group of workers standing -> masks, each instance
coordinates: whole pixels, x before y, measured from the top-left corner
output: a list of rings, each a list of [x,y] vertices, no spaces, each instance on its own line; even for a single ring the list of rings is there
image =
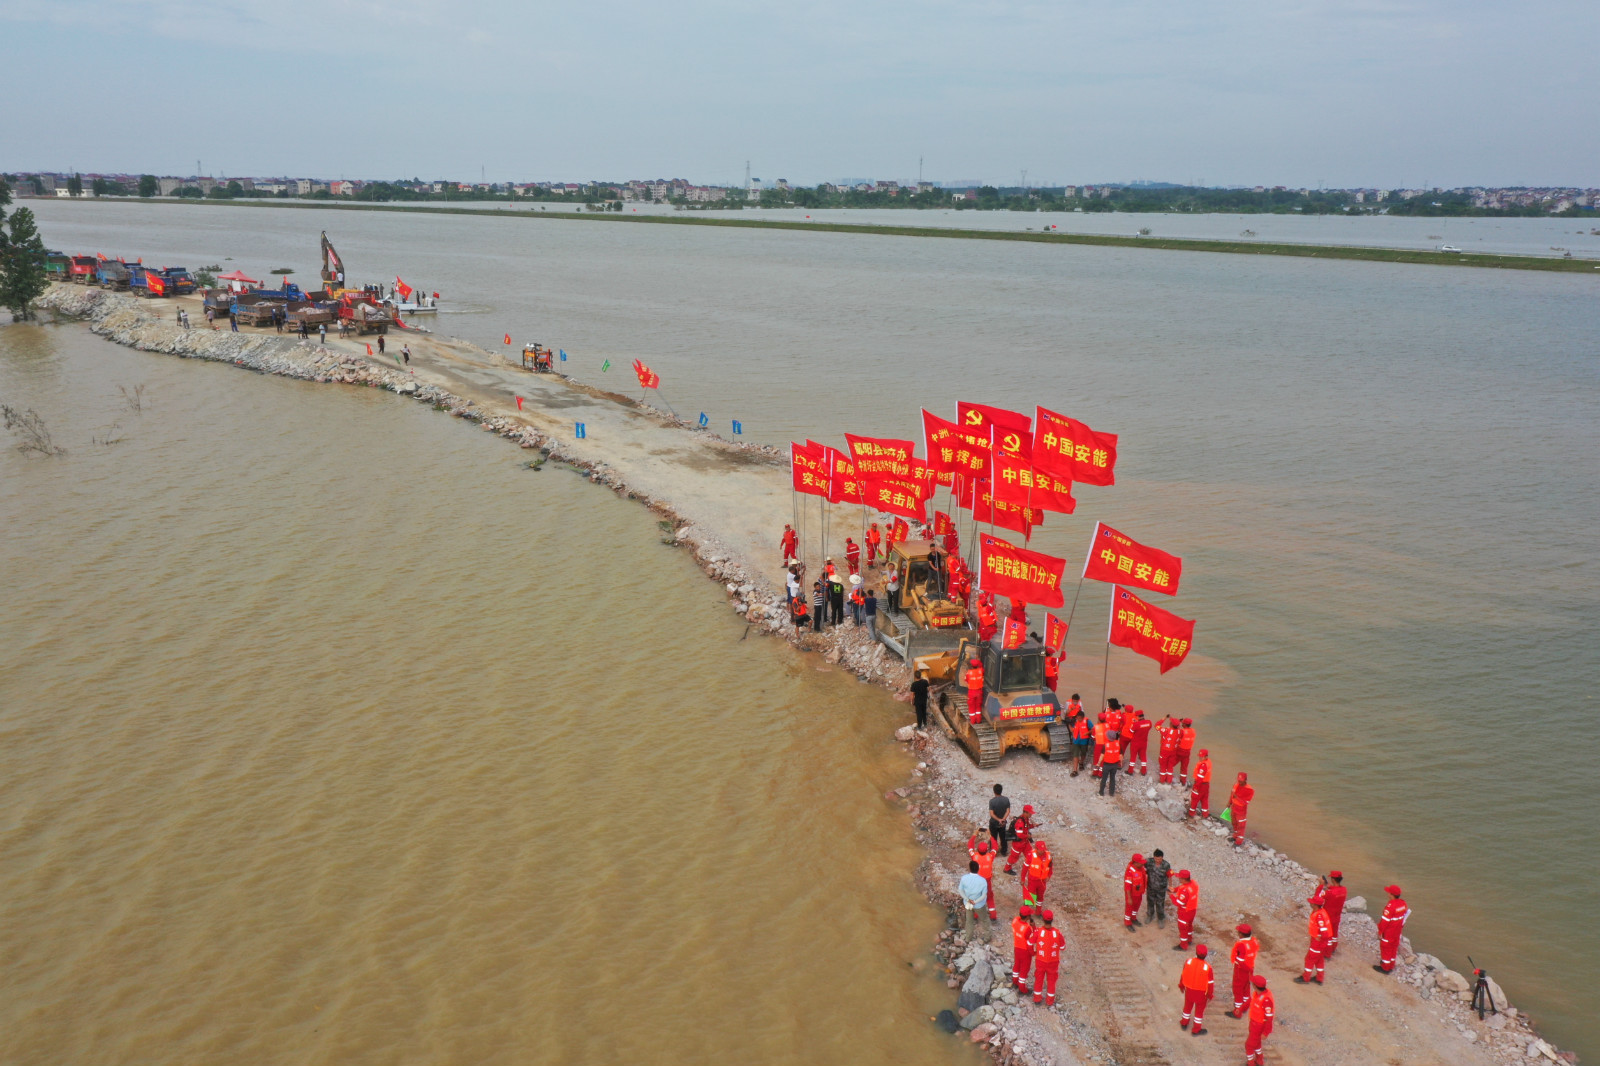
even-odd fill
[[[847,616],[850,624],[872,626],[881,601],[891,609],[898,609],[901,576],[886,552],[882,552],[885,566],[882,576],[885,592],[884,600],[880,601],[873,588],[865,584],[862,569],[862,547],[851,538],[846,538],[844,553],[846,570],[841,572],[830,555],[824,560],[822,576],[811,584],[809,602],[803,582],[807,566],[798,559],[798,536],[790,524],[785,524],[780,543],[786,575],[787,601],[791,620],[799,631],[809,627],[820,633],[827,627],[845,624]],[[864,537],[868,568],[876,569],[884,538],[877,523],[872,523]]]

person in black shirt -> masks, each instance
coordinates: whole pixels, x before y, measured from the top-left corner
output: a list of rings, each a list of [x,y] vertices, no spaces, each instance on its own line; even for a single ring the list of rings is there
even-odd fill
[[[926,728],[928,703],[929,683],[923,670],[917,670],[915,679],[910,686],[917,721],[916,725],[919,730]]]
[[[992,839],[998,842],[999,854],[1002,858],[1008,853],[1008,843],[1006,829],[1006,821],[1010,806],[1010,799],[1003,795],[1003,786],[997,782],[993,787],[993,796],[989,802],[990,815],[989,830]]]

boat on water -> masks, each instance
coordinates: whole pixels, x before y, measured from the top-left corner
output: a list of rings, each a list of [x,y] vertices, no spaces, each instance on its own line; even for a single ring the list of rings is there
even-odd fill
[[[393,303],[394,310],[398,313],[404,315],[429,314],[438,314],[438,309],[434,300],[429,297],[423,300],[398,302]]]

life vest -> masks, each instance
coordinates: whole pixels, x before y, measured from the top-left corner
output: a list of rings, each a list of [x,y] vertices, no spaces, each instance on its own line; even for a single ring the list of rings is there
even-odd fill
[[[1082,711],[1081,700],[1073,699],[1068,701],[1067,712],[1069,716],[1081,715]]]
[[[1090,731],[1085,716],[1079,715],[1074,721],[1072,728],[1072,735],[1075,740],[1086,740],[1090,735]]]
[[[1212,777],[1212,767],[1209,758],[1201,759],[1195,768],[1194,777],[1196,784],[1209,783]]]
[[[1062,932],[1052,926],[1045,926],[1038,929],[1034,942],[1037,961],[1047,969],[1053,968],[1059,961],[1065,938]]]
[[[1115,740],[1108,740],[1105,744],[1102,754],[1102,763],[1109,765],[1121,762],[1121,746],[1119,741]]]
[[[969,691],[981,690],[984,685],[984,672],[981,666],[972,666],[964,674],[965,684]]]
[[[1102,746],[1106,743],[1107,727],[1106,723],[1097,723],[1094,727],[1093,732],[1094,742],[1098,745]]]
[[[1047,680],[1059,678],[1059,663],[1054,655],[1047,655],[1045,658],[1044,673]]]
[[[992,878],[993,867],[996,855],[995,848],[991,847],[981,854],[975,848],[969,849],[969,858],[979,865],[979,873],[987,880]]]
[[[1021,954],[1031,949],[1036,934],[1036,930],[1032,923],[1019,915],[1011,921],[1011,928],[1013,933],[1014,953]]]
[[[1121,732],[1123,721],[1123,712],[1115,710],[1110,710],[1106,712],[1106,725],[1108,730]]]
[[[1275,1005],[1273,997],[1268,989],[1255,989],[1250,1002],[1249,1011],[1249,1020],[1256,1025],[1264,1025],[1274,1020]]]
[[[1192,912],[1197,910],[1199,897],[1198,886],[1191,881],[1180,885],[1172,891],[1172,896],[1176,909],[1183,912]]]
[[[1185,962],[1180,979],[1180,987],[1200,992],[1206,992],[1211,990],[1213,986],[1213,972],[1211,966],[1203,959],[1196,957],[1192,957]]]
[[[1047,880],[1051,875],[1053,867],[1052,858],[1046,849],[1041,845],[1030,854],[1027,866],[1029,877],[1036,880]]]
[[[1147,876],[1142,864],[1131,862],[1125,870],[1124,885],[1125,891],[1141,893],[1145,890],[1147,882]]]
[[[1308,934],[1313,941],[1330,938],[1332,934],[1332,927],[1331,922],[1325,909],[1319,906],[1312,911],[1308,923]]]
[[[1253,970],[1260,947],[1259,942],[1252,936],[1237,941],[1233,947],[1231,956],[1233,964],[1238,967]]]
[[[1196,731],[1191,727],[1180,728],[1178,742],[1178,748],[1180,751],[1192,749],[1196,735]]]

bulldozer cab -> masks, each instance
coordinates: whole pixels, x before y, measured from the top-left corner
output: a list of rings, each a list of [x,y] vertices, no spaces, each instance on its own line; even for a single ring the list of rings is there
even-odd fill
[[[958,630],[967,628],[967,613],[965,607],[947,598],[943,576],[932,563],[933,541],[917,540],[896,544],[888,552],[889,561],[896,565],[901,575],[901,608],[914,624],[924,629],[949,629]]]
[[[1001,640],[997,638],[988,641],[963,643],[959,651],[964,661],[976,656],[984,668],[984,712],[985,718],[998,728],[1020,725],[1041,726],[1057,721],[1061,709],[1056,694],[1046,686],[1044,671],[1045,647],[1031,638],[1016,648],[1004,649]]]

